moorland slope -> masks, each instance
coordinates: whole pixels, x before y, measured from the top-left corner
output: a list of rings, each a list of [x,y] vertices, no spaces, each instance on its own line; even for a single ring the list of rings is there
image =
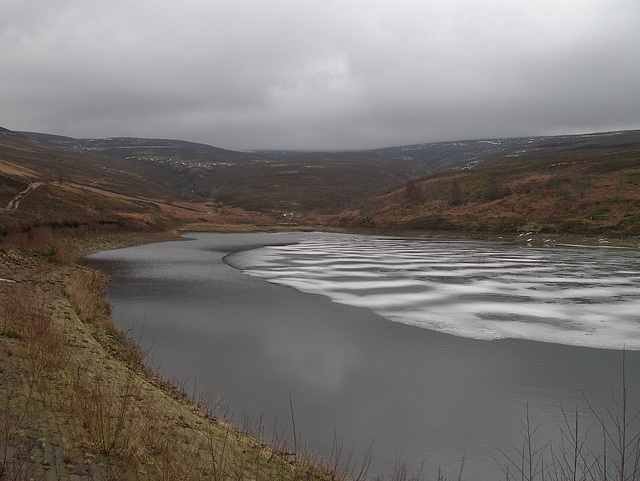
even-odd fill
[[[170,169],[163,165],[150,162],[141,162],[86,150],[47,145],[27,136],[4,129],[0,131],[0,237],[27,232],[33,227],[39,226],[96,229],[162,230],[187,222],[269,225],[274,222],[273,216],[233,208],[212,202],[206,198],[193,198]]]
[[[479,232],[536,232],[628,236],[640,234],[640,131],[545,139],[494,155],[475,168],[453,171],[409,181],[401,188],[367,200],[354,209],[345,210],[333,220],[334,225],[345,227],[374,227],[382,229],[431,229]]]

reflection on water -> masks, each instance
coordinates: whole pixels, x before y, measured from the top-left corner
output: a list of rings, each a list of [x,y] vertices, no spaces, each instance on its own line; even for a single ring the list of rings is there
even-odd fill
[[[567,332],[584,343],[584,330],[600,316],[608,315],[608,331],[596,323],[593,338],[602,346],[620,339],[627,323],[630,340],[637,343],[631,306],[637,306],[638,264],[636,251],[573,249],[529,249],[490,243],[425,241],[314,234],[231,235],[201,234],[188,241],[164,243],[97,253],[91,259],[114,278],[109,293],[115,320],[153,354],[153,359],[166,374],[197,381],[198,388],[213,391],[227,400],[233,413],[251,412],[283,427],[291,425],[289,392],[293,400],[296,424],[311,447],[328,455],[335,437],[358,456],[373,443],[371,476],[392,469],[398,455],[406,459],[410,473],[418,473],[424,460],[424,476],[435,480],[438,466],[446,467],[451,478],[456,476],[461,457],[465,455],[463,479],[496,480],[501,472],[489,454],[521,444],[520,425],[528,406],[540,445],[557,436],[564,406],[571,417],[577,405],[584,430],[595,422],[585,405],[583,391],[598,410],[612,404],[610,388],[619,393],[622,352],[508,338],[513,333],[534,337]],[[640,351],[627,352],[627,383],[631,405],[640,406]],[[436,332],[433,328],[469,335],[471,323],[480,323],[482,340]],[[226,260],[260,275],[251,277],[222,261]]]
[[[506,244],[317,234],[302,239],[300,243],[284,246],[273,246],[228,257],[229,262],[246,272],[305,292],[322,294],[337,302],[371,309],[390,320],[457,335],[479,339],[518,338],[592,347],[640,350],[640,257],[637,250],[616,250],[580,248],[521,248]]]

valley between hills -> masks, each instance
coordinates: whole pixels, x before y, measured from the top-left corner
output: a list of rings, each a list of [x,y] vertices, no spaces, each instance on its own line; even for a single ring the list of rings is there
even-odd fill
[[[387,234],[485,237],[538,242],[565,240],[637,246],[640,233],[640,130],[553,137],[442,142],[355,152],[236,152],[178,140],[117,138],[90,140],[0,129],[0,422],[4,428],[0,444],[0,479],[358,479],[364,470],[338,455],[325,460],[284,440],[265,439],[262,432],[231,425],[211,409],[210,399],[201,393],[185,393],[182,382],[166,380],[145,363],[145,353],[113,323],[103,294],[109,279],[82,264],[81,255],[99,250],[176,238],[181,231],[241,231],[334,229]]]
[[[260,226],[289,225],[362,229],[427,230],[475,233],[538,233],[624,237],[640,235],[640,131],[552,137],[445,142],[354,152],[235,152],[200,144],[173,140],[122,138],[83,140],[38,133],[20,133],[0,130],[0,229],[3,236],[26,231],[36,226],[138,230],[163,230],[186,224],[239,224]]]

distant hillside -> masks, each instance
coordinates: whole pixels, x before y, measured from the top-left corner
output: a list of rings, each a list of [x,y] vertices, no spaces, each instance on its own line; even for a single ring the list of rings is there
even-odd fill
[[[284,164],[273,170],[271,176],[247,177],[244,181],[241,189],[234,194],[230,189],[225,189],[223,199],[229,202],[255,207],[258,197],[252,202],[246,203],[251,193],[260,192],[266,194],[258,196],[264,201],[269,196],[275,196],[274,190],[270,190],[270,185],[280,190],[284,187],[275,178],[283,172],[292,172],[291,165],[329,169],[323,179],[335,177],[325,189],[309,189],[305,187],[308,182],[322,182],[310,175],[288,178],[289,193],[299,189],[303,194],[297,198],[303,202],[291,200],[289,204],[309,209],[315,201],[321,200],[326,212],[333,212],[350,205],[369,204],[368,198],[387,191],[400,188],[409,180],[415,180],[434,174],[472,169],[486,164],[519,161],[525,162],[556,155],[566,155],[605,152],[611,148],[637,147],[640,143],[640,131],[631,131],[599,134],[574,135],[555,137],[537,137],[473,140],[427,143],[352,152],[259,151],[255,153],[279,161]],[[247,198],[241,200],[239,192],[249,192]],[[306,203],[303,197],[305,193],[309,194]],[[238,186],[233,180],[228,186]]]
[[[251,216],[251,222],[270,222],[269,218],[203,202],[195,203],[188,201],[194,195],[186,191],[172,170],[163,165],[150,162],[139,162],[76,148],[55,147],[49,142],[44,143],[3,128],[0,132],[0,235],[41,225],[58,226],[90,226],[94,228],[102,226],[126,226],[134,228],[153,229],[188,220],[195,222],[215,221],[221,217],[232,218],[233,222],[245,222],[244,217]]]
[[[637,149],[640,145],[640,129],[630,131],[620,131],[610,132],[535,138],[528,141],[507,151],[500,152],[486,158],[486,163],[500,163],[516,161],[523,162],[547,158],[554,156],[561,156],[568,157],[574,155],[594,154],[631,149]]]
[[[513,231],[526,230],[637,233],[638,192],[637,171],[639,165],[640,131],[550,137],[476,140],[430,143],[353,152],[291,152],[283,151],[237,152],[179,140],[119,138],[81,140],[39,133],[16,133],[0,130],[0,207],[17,199],[24,208],[20,216],[11,213],[13,222],[33,223],[44,217],[62,223],[76,220],[110,222],[115,218],[145,216],[145,223],[161,222],[168,206],[189,208],[202,219],[222,209],[237,209],[243,216],[249,211],[261,222],[305,220],[316,222],[334,215],[333,224],[347,226],[374,226],[384,228],[422,228]],[[41,185],[21,197],[21,193],[37,182]]]
[[[518,138],[456,141],[427,143],[383,148],[362,151],[344,152],[317,152],[265,150],[254,153],[288,163],[298,163],[312,161],[337,161],[347,158],[357,158],[361,162],[378,162],[382,160],[389,162],[393,162],[422,176],[450,170],[459,170],[473,167],[500,153],[523,147],[533,142],[541,142],[549,137],[538,137],[534,138]]]
[[[227,150],[209,145],[178,140],[117,137],[102,139],[73,139],[73,138],[33,132],[18,132],[49,146],[87,151],[129,160],[145,161],[172,166],[179,170],[192,167],[207,169],[222,166],[230,166],[255,162],[263,162],[267,160],[259,155]]]
[[[408,182],[401,188],[363,203],[357,208],[346,210],[337,217],[336,224],[341,226],[413,229],[447,229],[481,231],[518,232],[522,231],[633,235],[640,235],[640,131],[549,138],[533,140],[524,145],[497,153],[476,168],[446,173]]]
[[[322,153],[305,155],[298,158],[294,168],[278,159],[255,153],[235,152],[206,145],[174,140],[129,138],[79,139],[32,132],[21,132],[44,145],[72,152],[98,154],[128,161],[139,168],[146,167],[169,177],[177,195],[189,200],[210,200],[245,209],[278,213],[305,212],[334,213],[355,202],[400,185],[409,178],[424,175],[424,170],[409,163],[392,158],[371,156],[367,153],[342,153],[328,158]]]
[[[272,210],[286,209],[334,213],[348,206],[352,206],[370,197],[402,186],[406,181],[449,170],[469,169],[481,164],[499,153],[508,152],[544,138],[534,139],[510,139],[475,140],[429,143],[361,151],[329,152],[281,151],[274,150],[254,152],[263,157],[270,158],[278,163],[264,164],[241,168],[237,171],[224,172],[229,178],[215,184],[216,194],[221,201],[254,209],[259,205]]]
[[[409,178],[425,174],[421,169],[392,158],[375,158],[368,154],[344,153],[328,158],[323,154],[312,153],[298,158],[294,168],[278,159],[255,153],[235,152],[206,145],[174,140],[130,138],[80,139],[30,132],[20,132],[47,146],[71,151],[103,155],[129,161],[133,165],[161,168],[153,170],[169,175],[178,195],[189,200],[210,200],[245,209],[278,213],[305,212],[334,213],[355,202],[400,185]]]

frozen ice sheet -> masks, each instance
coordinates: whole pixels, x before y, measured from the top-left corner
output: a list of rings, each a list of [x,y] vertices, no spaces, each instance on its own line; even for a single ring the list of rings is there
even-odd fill
[[[518,338],[589,347],[640,350],[640,257],[637,250],[588,249],[575,246],[536,249],[498,243],[431,240],[333,234],[314,234],[304,238],[297,244],[267,247],[236,255],[235,262],[246,273],[307,292],[326,296],[336,302],[370,309],[390,320],[461,336],[482,339]]]

